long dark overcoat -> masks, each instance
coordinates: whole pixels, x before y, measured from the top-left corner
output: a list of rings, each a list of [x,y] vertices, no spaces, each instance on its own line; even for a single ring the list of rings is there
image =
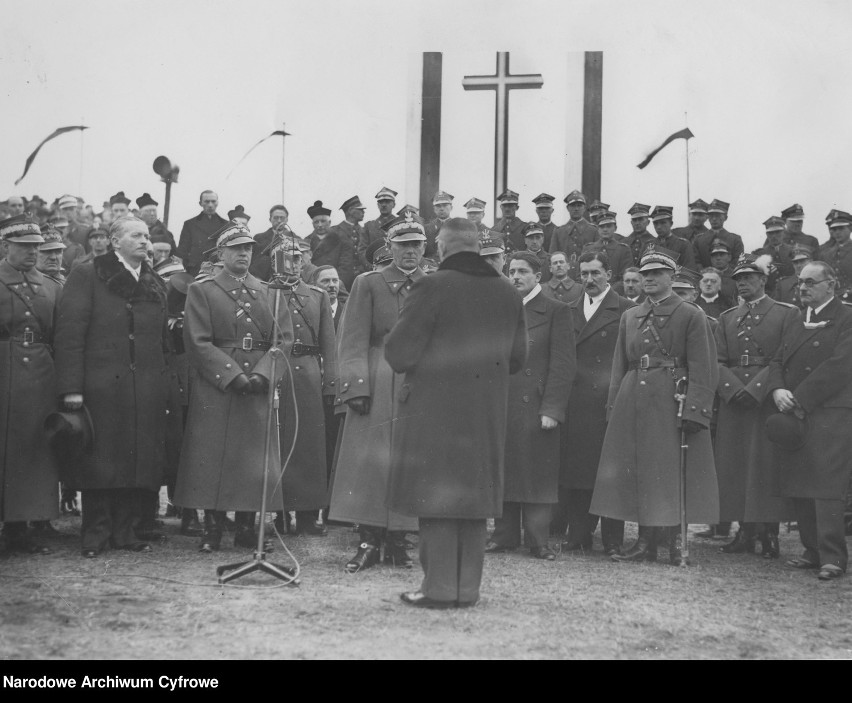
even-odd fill
[[[675,397],[676,379],[686,375],[689,381],[683,417],[709,428],[713,412],[713,401],[718,379],[715,343],[704,311],[673,294],[655,306],[648,300],[622,314],[612,371],[608,405],[611,409],[595,486],[590,513],[651,526],[672,526],[680,523],[679,498],[680,432]],[[715,524],[718,520],[718,489],[709,430],[704,430],[688,436],[687,483],[687,518],[689,522]],[[645,354],[648,358],[649,369],[636,368]],[[679,364],[674,369],[654,365],[665,361]],[[657,343],[648,324],[653,324],[661,340]]]
[[[357,278],[348,299],[338,334],[339,382],[337,404],[341,405],[351,398],[368,397],[371,401],[370,413],[362,416],[348,407],[336,465],[330,508],[330,517],[335,520],[388,528],[394,531],[417,531],[417,521],[388,509],[386,501],[391,462],[391,446],[402,407],[400,394],[404,376],[394,373],[384,356],[385,339],[396,323],[411,288],[404,273],[392,264],[381,271],[369,272]],[[411,276],[412,285],[425,276],[418,268]]]
[[[43,421],[56,408],[54,364],[50,349],[52,343],[59,286],[46,282],[45,277],[35,269],[25,272],[19,271],[4,260],[0,262],[0,396],[0,522],[52,519],[58,517],[58,477],[57,468],[44,436]]]
[[[607,425],[606,410],[614,355],[621,315],[634,304],[617,294],[611,287],[590,320],[586,321],[583,311],[583,298],[570,305],[576,343],[577,370],[568,400],[567,421],[562,433],[563,445],[561,458],[560,485],[568,489],[593,490]]]
[[[296,407],[298,411],[298,432],[292,454],[284,473],[284,510],[316,510],[326,506],[328,499],[328,479],[326,449],[324,397],[334,397],[337,368],[334,324],[328,296],[323,289],[300,281],[295,287],[282,291],[282,301],[289,309],[293,325],[294,343],[318,346],[321,358],[314,354],[295,356],[299,348],[295,347],[290,357],[290,372],[286,384],[282,384],[280,441],[282,450],[282,460],[286,458],[292,445],[296,428],[296,418],[289,378],[292,378]]]
[[[527,354],[527,335],[522,301],[514,288],[475,253],[462,251],[445,259],[437,270],[414,285],[399,320],[386,341],[385,356],[392,369],[406,375],[400,391],[400,409],[394,432],[388,504],[392,510],[416,517],[455,519],[480,519],[502,515],[504,454],[509,376],[522,368]]]
[[[715,335],[719,365],[719,384],[717,390],[720,399],[715,442],[715,461],[719,485],[721,521],[776,522],[794,519],[791,503],[773,495],[775,470],[773,448],[764,431],[765,422],[775,405],[766,395],[769,362],[781,345],[782,339],[801,326],[801,314],[794,306],[777,302],[765,295],[752,309],[745,303],[721,313]],[[742,407],[731,400],[742,389],[759,405],[752,408]]]
[[[283,378],[286,359],[276,358],[274,377],[272,373],[273,352],[242,343],[249,334],[253,340],[269,342],[273,339],[273,296],[269,286],[249,274],[242,284],[223,270],[216,277],[190,284],[185,310],[184,343],[190,363],[190,403],[178,473],[175,503],[183,507],[223,510],[255,511],[262,509],[261,492],[266,455],[265,446],[269,406],[267,394],[239,395],[225,389],[241,373],[255,373],[275,382]],[[266,511],[283,510],[283,501],[279,474],[281,463],[277,432],[271,431],[269,466],[270,474]],[[293,338],[290,313],[283,301],[279,308],[278,322],[282,349],[289,354]]]
[[[540,291],[525,307],[529,345],[527,360],[522,371],[510,377],[505,457],[504,501],[526,503],[557,503],[558,495],[561,427],[564,423],[571,387],[576,371],[576,357],[574,345],[574,331],[569,306],[549,298]],[[560,427],[550,430],[543,430],[540,423],[543,415],[559,421]]]
[[[789,389],[805,412],[809,428],[806,444],[797,451],[788,451],[776,446],[777,473],[776,494],[789,497],[837,499],[846,496],[852,464],[852,344],[852,309],[835,297],[811,323],[819,326],[808,330],[803,323],[786,338],[770,364],[767,394],[778,388]]]
[[[338,272],[340,279],[348,290],[352,285],[355,275],[355,249],[350,238],[331,228],[327,234],[321,240],[314,231],[306,238],[311,245],[312,257],[312,264],[317,267],[324,265],[334,266]]]
[[[166,414],[170,375],[166,360],[167,310],[165,285],[146,262],[142,262],[139,282],[119,261],[115,252],[110,252],[72,270],[63,290],[55,340],[58,395],[81,393],[91,415],[94,428],[93,453],[82,462],[80,489],[143,488],[157,491],[162,484],[165,461]]]

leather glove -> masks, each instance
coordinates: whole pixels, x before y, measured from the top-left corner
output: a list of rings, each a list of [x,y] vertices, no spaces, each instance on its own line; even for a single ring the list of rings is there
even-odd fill
[[[697,433],[706,429],[703,425],[695,421],[684,419],[682,423],[683,430],[688,434],[693,434]]]
[[[250,388],[249,393],[264,394],[268,389],[268,382],[266,378],[253,372],[249,377]]]
[[[249,379],[246,375],[241,373],[232,380],[225,389],[240,395],[245,395],[251,392],[251,384]]]
[[[369,414],[371,405],[371,397],[359,397],[357,398],[353,398],[347,401],[347,405],[360,415],[364,415]]]

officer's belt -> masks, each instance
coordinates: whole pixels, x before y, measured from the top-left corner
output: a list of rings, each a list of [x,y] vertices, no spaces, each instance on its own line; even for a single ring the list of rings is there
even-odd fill
[[[295,357],[299,357],[311,355],[312,356],[320,356],[320,347],[317,345],[311,345],[298,342],[294,342],[291,352],[291,355]]]
[[[676,357],[665,359],[659,359],[651,358],[647,355],[643,355],[638,361],[631,361],[629,365],[629,370],[645,370],[655,368],[681,368],[685,365]]]
[[[33,344],[46,343],[49,341],[41,333],[35,332],[24,332],[23,335],[11,335],[8,330],[0,330],[0,341],[14,341],[26,344]]]
[[[223,349],[237,349],[245,351],[268,351],[271,347],[271,342],[264,340],[259,340],[248,337],[237,339],[224,339],[214,341],[214,346]]]
[[[739,362],[738,367],[763,366],[767,366],[771,360],[769,357],[761,356],[755,356],[746,354],[739,357]]]

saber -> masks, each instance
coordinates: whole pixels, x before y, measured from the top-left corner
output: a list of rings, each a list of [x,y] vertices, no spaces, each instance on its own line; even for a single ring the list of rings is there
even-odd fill
[[[689,565],[688,528],[686,509],[686,473],[688,444],[687,433],[684,427],[683,416],[688,384],[686,376],[677,380],[674,398],[678,404],[677,416],[680,427],[680,453],[679,476],[679,506],[680,518],[681,552],[679,566],[684,567]]]

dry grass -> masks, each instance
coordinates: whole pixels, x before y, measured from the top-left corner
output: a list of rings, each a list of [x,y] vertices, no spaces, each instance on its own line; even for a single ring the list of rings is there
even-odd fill
[[[129,659],[340,658],[353,659],[514,658],[528,659],[597,658],[852,658],[852,614],[848,607],[852,577],[822,584],[813,573],[785,568],[783,558],[800,552],[797,533],[782,533],[782,560],[768,561],[752,555],[726,556],[716,552],[720,542],[693,541],[693,566],[683,570],[664,564],[613,564],[598,551],[585,555],[562,555],[554,564],[533,560],[521,552],[487,557],[482,603],[475,609],[455,611],[418,611],[399,603],[398,593],[417,587],[421,573],[380,566],[358,575],[344,574],[342,565],[353,552],[358,538],[347,528],[333,527],[328,538],[285,538],[302,566],[302,587],[254,590],[215,586],[214,567],[246,556],[229,546],[213,556],[196,553],[196,539],[177,535],[177,520],[166,520],[168,541],[148,556],[113,551],[96,560],[81,560],[76,535],[80,518],[64,518],[57,523],[65,536],[50,541],[57,553],[44,557],[13,556],[0,561],[0,659]],[[235,584],[264,586],[275,584],[267,575],[251,575]],[[209,586],[187,586],[130,575],[170,578]],[[285,563],[280,548],[269,558]]]

